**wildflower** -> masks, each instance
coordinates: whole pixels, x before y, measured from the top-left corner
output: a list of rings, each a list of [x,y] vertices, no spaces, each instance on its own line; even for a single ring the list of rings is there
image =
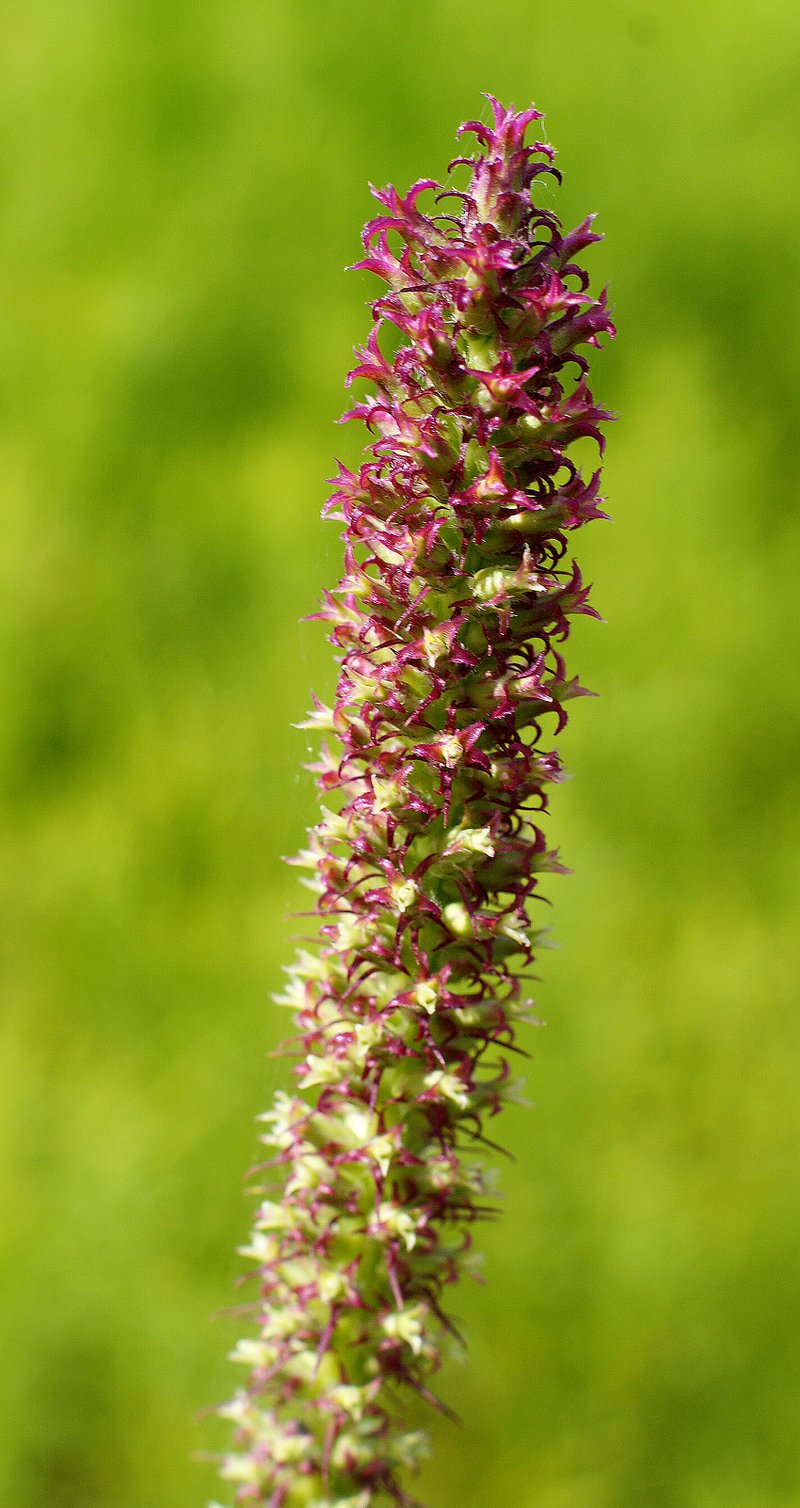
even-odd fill
[[[579,571],[569,560],[571,532],[601,514],[598,469],[586,478],[568,450],[587,436],[602,449],[603,412],[588,389],[586,349],[613,332],[604,295],[593,297],[578,256],[596,237],[590,218],[568,235],[534,193],[539,177],[555,172],[551,147],[524,139],[539,112],[506,110],[491,98],[493,125],[470,121],[460,131],[478,139],[473,155],[456,159],[464,188],[420,181],[403,197],[393,187],[376,192],[381,212],[366,226],[360,263],[387,285],[373,305],[374,326],[349,378],[372,388],[349,412],[372,432],[365,460],[355,473],[340,465],[327,511],[344,522],[345,575],[320,608],[341,665],[334,707],[316,703],[306,726],[338,741],[314,767],[327,804],[299,862],[309,870],[321,923],[319,949],[297,954],[282,1001],[294,1010],[299,1036],[298,1095],[279,1094],[261,1121],[278,1187],[265,1189],[245,1255],[252,1260],[260,1298],[256,1332],[233,1351],[250,1379],[221,1412],[235,1425],[235,1446],[221,1468],[240,1502],[279,1508],[361,1508],[409,1501],[400,1480],[426,1450],[424,1435],[403,1428],[402,1393],[410,1388],[429,1401],[446,1331],[444,1288],[477,1266],[469,1231],[492,1187],[481,1134],[486,1120],[520,1094],[506,1057],[527,1011],[520,980],[539,940],[528,917],[542,873],[562,867],[541,826],[549,785],[563,777],[558,756],[542,742],[565,726],[567,701],[583,693],[560,652],[574,614],[593,614]]]

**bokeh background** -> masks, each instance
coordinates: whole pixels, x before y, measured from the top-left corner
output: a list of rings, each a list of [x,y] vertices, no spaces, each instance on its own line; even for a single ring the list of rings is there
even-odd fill
[[[505,1219],[483,1235],[488,1283],[459,1295],[472,1363],[449,1368],[444,1387],[465,1427],[434,1421],[436,1449],[420,1494],[438,1508],[796,1508],[800,1503],[800,1234],[798,1062],[798,464],[800,448],[800,14],[794,0],[576,0],[549,6],[532,0],[41,0],[3,14],[0,346],[2,951],[0,1500],[17,1508],[185,1508],[221,1494],[203,1454],[223,1438],[202,1409],[230,1393],[232,1326],[210,1317],[232,1300],[249,1213],[242,1176],[255,1151],[255,1117],[289,1070],[266,1056],[288,1024],[268,1000],[291,953],[299,892],[279,856],[296,850],[315,811],[304,736],[290,729],[333,675],[321,630],[299,622],[338,572],[337,528],[318,522],[334,455],[355,459],[360,436],[334,427],[352,344],[367,332],[370,278],[344,272],[370,208],[366,185],[443,173],[458,121],[481,110],[480,90],[542,107],[567,180],[556,200],[567,222],[598,209],[606,243],[592,252],[596,279],[610,281],[621,337],[595,364],[596,392],[623,417],[611,436],[606,483],[615,524],[594,526],[580,548],[608,626],[581,625],[571,661],[601,698],[578,704],[564,744],[576,778],[558,794],[551,826],[575,875],[552,883],[557,951],[545,955],[528,1085],[536,1108],[508,1113]]]

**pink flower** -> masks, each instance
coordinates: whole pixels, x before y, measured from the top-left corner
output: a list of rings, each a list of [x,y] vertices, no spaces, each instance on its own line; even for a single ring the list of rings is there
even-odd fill
[[[299,1035],[298,1094],[279,1094],[263,1122],[276,1188],[265,1187],[248,1247],[258,1293],[256,1330],[233,1354],[247,1369],[247,1383],[223,1411],[236,1427],[236,1445],[222,1465],[239,1501],[281,1508],[367,1508],[384,1501],[411,1502],[401,1483],[426,1446],[402,1421],[402,1398],[408,1388],[443,1409],[430,1389],[451,1324],[443,1307],[445,1289],[469,1269],[473,1223],[489,1214],[486,1124],[516,1092],[508,1057],[529,1007],[520,984],[538,941],[528,916],[542,873],[562,867],[542,828],[549,786],[563,774],[546,736],[566,724],[566,703],[583,692],[559,653],[574,615],[594,612],[569,545],[572,531],[601,514],[598,469],[587,480],[567,452],[576,439],[601,440],[606,414],[587,387],[585,349],[613,330],[603,294],[595,298],[574,258],[596,238],[589,219],[567,236],[552,211],[538,207],[531,192],[541,174],[555,174],[551,147],[524,139],[538,112],[505,110],[492,98],[493,127],[472,121],[460,129],[478,138],[462,190],[423,180],[402,197],[392,187],[375,194],[384,211],[366,227],[362,262],[389,286],[373,305],[374,326],[348,381],[368,381],[375,391],[350,410],[372,433],[365,460],[355,474],[340,465],[328,510],[344,521],[345,576],[320,609],[341,662],[334,708],[317,703],[309,724],[331,738],[315,768],[327,806],[302,856],[321,920],[319,947],[297,956],[282,1001],[293,1010]]]

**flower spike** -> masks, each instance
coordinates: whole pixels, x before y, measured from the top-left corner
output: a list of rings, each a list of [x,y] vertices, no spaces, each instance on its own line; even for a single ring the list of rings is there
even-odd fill
[[[404,1423],[404,1398],[413,1393],[450,1415],[431,1387],[443,1352],[459,1335],[444,1306],[446,1288],[474,1269],[473,1226],[492,1215],[489,1121],[520,1092],[510,1072],[519,1021],[532,1019],[521,982],[544,938],[530,924],[542,874],[565,871],[542,826],[550,787],[565,775],[547,736],[564,728],[568,701],[585,693],[560,654],[574,615],[596,614],[570,548],[572,532],[603,514],[599,469],[586,478],[568,450],[588,436],[602,452],[607,419],[587,385],[587,350],[614,333],[603,292],[595,298],[577,258],[597,237],[590,217],[569,234],[531,192],[542,173],[554,173],[552,147],[524,140],[539,111],[514,112],[488,95],[494,125],[471,121],[458,130],[476,137],[476,155],[455,160],[470,176],[465,187],[422,179],[407,192],[373,190],[382,212],[365,227],[361,262],[387,286],[373,303],[373,327],[347,380],[372,385],[345,417],[363,420],[371,436],[358,471],[339,465],[325,512],[344,521],[345,574],[316,615],[327,623],[340,668],[334,707],[316,701],[306,724],[328,739],[314,768],[325,805],[298,862],[317,901],[318,945],[299,951],[280,1002],[293,1011],[297,1034],[296,1092],[280,1091],[261,1121],[274,1187],[265,1183],[246,1247],[257,1293],[255,1330],[232,1352],[247,1380],[221,1413],[234,1424],[235,1440],[221,1467],[238,1504],[269,1508],[364,1508],[413,1503],[404,1484],[426,1450],[426,1437]]]

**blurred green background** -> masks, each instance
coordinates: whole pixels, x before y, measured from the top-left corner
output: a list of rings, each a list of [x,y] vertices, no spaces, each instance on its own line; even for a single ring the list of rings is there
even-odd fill
[[[800,1505],[800,1192],[798,1186],[798,626],[796,481],[800,447],[800,14],[793,0],[538,3],[534,0],[336,0],[41,0],[5,11],[0,132],[0,349],[2,932],[3,1365],[0,1376],[0,1501],[18,1508],[186,1508],[216,1494],[213,1467],[193,1458],[225,1437],[199,1410],[230,1393],[232,1326],[209,1316],[231,1301],[249,1214],[241,1177],[255,1150],[254,1117],[289,1070],[265,1057],[288,1023],[268,999],[291,952],[299,894],[279,856],[296,850],[315,811],[304,737],[289,727],[333,680],[322,632],[299,621],[338,572],[336,527],[318,522],[334,454],[354,460],[360,436],[335,428],[352,343],[366,335],[371,279],[344,272],[370,208],[366,185],[443,174],[458,121],[481,110],[480,90],[543,108],[567,181],[556,202],[568,222],[596,208],[607,241],[591,254],[597,281],[610,280],[621,336],[595,363],[596,392],[624,417],[611,434],[606,486],[614,519],[579,542],[607,626],[581,625],[571,659],[601,699],[577,704],[564,752],[577,778],[558,794],[551,830],[576,874],[552,884],[557,952],[545,954],[529,1084],[536,1110],[509,1113],[505,1219],[484,1236],[488,1283],[455,1301],[471,1336],[471,1365],[449,1369],[444,1388],[466,1427],[435,1423],[436,1452],[420,1489],[433,1508],[782,1508]]]

